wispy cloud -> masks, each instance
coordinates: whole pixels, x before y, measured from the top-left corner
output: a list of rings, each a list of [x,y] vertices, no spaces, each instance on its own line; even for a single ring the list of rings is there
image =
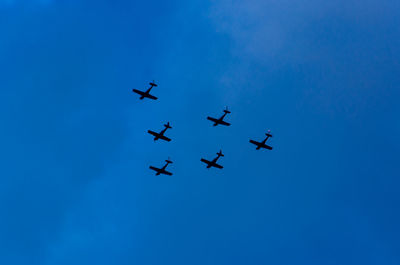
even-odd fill
[[[244,1],[228,0],[215,1],[211,8],[210,16],[217,30],[224,34],[228,34],[235,43],[236,48],[235,52],[241,55],[252,56],[261,62],[271,57],[288,52],[287,48],[291,48],[295,47],[304,48],[305,41],[316,41],[315,39],[311,39],[319,36],[310,36],[309,32],[324,26],[324,22],[328,20],[334,23],[347,22],[351,26],[355,25],[360,26],[367,25],[379,21],[384,23],[385,17],[381,14],[394,15],[398,12],[395,11],[399,5],[392,1],[388,1],[380,2],[372,0],[360,2],[361,1],[322,1],[318,0],[290,1],[285,1],[269,0],[265,1],[255,0]],[[335,28],[335,23],[330,26]],[[393,7],[393,11],[389,10]]]
[[[221,82],[230,89],[224,92],[228,95],[231,90],[239,97],[246,93],[249,88],[258,89],[279,75],[286,72],[291,76],[298,76],[298,87],[306,87],[301,94],[302,100],[311,101],[319,110],[355,113],[377,103],[375,95],[378,91],[376,80],[382,80],[382,76],[388,73],[381,70],[389,66],[382,60],[394,62],[392,58],[393,50],[399,50],[390,36],[400,35],[392,26],[398,14],[399,4],[394,1],[326,1],[312,0],[296,1],[254,0],[246,1],[225,0],[214,2],[210,14],[210,18],[218,32],[227,36],[231,42],[230,50],[234,60],[227,68],[225,75],[221,76]]]

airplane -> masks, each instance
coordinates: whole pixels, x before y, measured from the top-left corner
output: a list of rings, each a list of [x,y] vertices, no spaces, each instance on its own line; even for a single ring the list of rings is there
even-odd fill
[[[232,113],[228,110],[227,106],[225,110],[223,110],[224,114],[218,119],[210,117],[207,117],[207,119],[212,121],[214,122],[213,126],[217,126],[219,124],[227,126],[230,126],[231,124],[227,122],[223,121],[224,117],[229,113]]]
[[[148,133],[153,135],[154,137],[154,141],[158,141],[156,140],[161,139],[169,142],[170,140],[171,142],[171,139],[165,136],[164,137],[164,132],[165,133],[167,129],[171,128],[173,127],[171,127],[169,122],[166,123],[168,124],[164,124],[165,128],[159,133],[153,132],[155,131],[148,130]]]
[[[172,173],[166,170],[165,170],[168,165],[168,164],[173,163],[171,160],[168,159],[164,161],[167,163],[161,168],[158,168],[151,166],[149,168],[157,172],[156,173],[155,175],[158,175],[163,174],[171,176],[172,174]]]
[[[154,87],[157,87],[157,84],[154,83],[154,81],[149,83],[150,87],[144,92],[145,91],[141,91],[136,89],[132,89],[132,91],[142,96],[140,98],[141,100],[145,98],[145,97],[148,98],[155,100],[157,100],[157,97],[154,96],[150,94],[150,90]]]
[[[267,137],[261,142],[259,142],[252,140],[248,141],[251,143],[257,145],[256,150],[260,150],[258,149],[263,148],[270,150],[271,150],[274,148],[270,146],[266,144],[265,144],[267,140],[271,137],[273,136],[270,134],[270,130],[268,130],[268,132],[266,134]]]
[[[201,158],[201,161],[207,164],[207,168],[215,167],[221,169],[224,167],[216,163],[219,158],[219,157],[224,156],[222,153],[221,149],[217,154],[217,157],[215,158],[211,161]]]

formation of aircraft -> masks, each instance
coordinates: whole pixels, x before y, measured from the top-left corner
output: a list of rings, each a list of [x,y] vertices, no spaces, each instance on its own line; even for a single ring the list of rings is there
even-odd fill
[[[207,160],[203,158],[201,158],[201,162],[203,162],[207,164],[207,168],[215,167],[221,169],[224,167],[222,166],[218,164],[217,165],[217,161],[221,156],[225,156],[222,154],[222,150],[221,150],[215,154],[217,154],[217,157],[215,158],[211,161]]]
[[[165,169],[169,165],[167,164],[174,163],[170,160],[168,159],[164,161],[167,163],[161,168],[157,168],[153,166],[150,166],[149,168],[157,172],[156,173],[155,175],[158,175],[162,174],[171,176],[173,174]]]
[[[159,133],[149,130],[148,129],[148,133],[154,136],[154,141],[158,141],[156,140],[161,139],[169,142],[170,140],[171,142],[171,139],[165,136],[164,137],[164,132],[165,133],[167,129],[173,128],[171,127],[169,122],[166,123],[168,124],[164,124],[165,128]]]
[[[213,126],[216,126],[220,124],[221,125],[230,126],[231,124],[227,122],[226,122],[223,120],[227,114],[232,113],[228,110],[227,106],[225,110],[223,110],[224,114],[218,119],[214,118],[208,116],[207,119],[214,122]]]
[[[145,91],[141,91],[136,89],[132,89],[132,91],[140,95],[140,98],[141,100],[145,98],[149,98],[154,100],[158,100],[156,99],[158,98],[150,94],[150,92],[153,87],[157,87],[157,85],[154,81],[149,83],[150,87]]]
[[[258,149],[263,148],[270,150],[271,150],[274,148],[266,144],[266,141],[271,137],[273,136],[270,134],[270,130],[268,130],[267,134],[266,132],[266,137],[263,141],[259,142],[258,142],[254,140],[249,140],[249,142],[256,145],[256,150],[260,150]]]
[[[172,128],[168,122],[164,125],[164,129],[158,133],[150,130],[146,131],[150,134],[154,136],[154,141],[160,139],[168,142],[172,140],[164,135],[167,130]],[[149,83],[150,87],[145,91],[141,91],[136,89],[132,89],[133,92],[139,94],[141,100],[147,98],[157,100],[157,98],[149,93],[153,87],[157,87],[157,85],[154,81]],[[252,144],[256,145],[256,151],[262,148],[270,150],[274,148],[266,144],[267,140],[272,137],[269,129],[266,134],[266,138],[260,142],[251,139],[248,141]],[[221,125],[228,126],[232,125],[224,120],[225,116],[231,113],[227,107],[223,110],[224,114],[219,118],[207,117],[207,119],[213,122],[213,126]],[[224,156],[221,149],[220,151],[216,153],[217,157],[210,161],[203,158],[199,160],[207,165],[206,168],[214,167],[220,169],[224,167],[217,163],[218,159]],[[173,174],[165,169],[170,163],[174,163],[169,159],[165,160],[166,164],[161,168],[159,168],[152,166],[148,167],[152,170],[156,171],[156,175],[162,174],[171,176]]]

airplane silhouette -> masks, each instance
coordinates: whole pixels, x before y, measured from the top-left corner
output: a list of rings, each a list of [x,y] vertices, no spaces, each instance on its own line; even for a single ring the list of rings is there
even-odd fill
[[[150,86],[145,92],[143,91],[138,90],[136,89],[132,89],[132,91],[142,96],[140,98],[141,100],[145,98],[145,97],[148,98],[155,100],[157,100],[157,97],[154,96],[150,94],[150,92],[153,87],[157,87],[157,84],[154,83],[154,80],[153,82],[149,82]]]
[[[222,153],[221,149],[217,154],[217,157],[215,158],[211,161],[201,158],[201,161],[207,164],[207,168],[215,167],[221,169],[224,167],[216,163],[219,158],[219,157],[224,156]]]
[[[232,125],[230,123],[223,121],[224,117],[229,113],[232,113],[228,110],[227,106],[225,110],[223,110],[224,114],[218,119],[210,117],[207,117],[207,119],[212,121],[214,122],[213,126],[216,126],[220,124],[223,125],[228,126]]]
[[[167,163],[161,168],[158,168],[151,166],[149,168],[157,172],[156,173],[155,175],[158,175],[163,174],[171,176],[173,174],[165,169],[169,165],[167,164],[174,163],[168,159],[164,161]]]
[[[266,134],[267,137],[261,142],[253,141],[255,140],[250,140],[249,142],[256,145],[256,150],[260,150],[258,149],[263,148],[270,150],[274,149],[270,146],[266,144],[265,144],[267,140],[271,137],[273,136],[270,134],[270,130],[268,130],[268,132]]]
[[[154,137],[154,141],[158,141],[156,140],[161,139],[169,142],[170,140],[171,142],[171,139],[165,136],[164,137],[164,132],[165,133],[167,129],[171,128],[173,127],[171,127],[169,122],[166,123],[168,124],[164,124],[165,128],[159,133],[149,130],[148,129],[148,133],[153,135]]]

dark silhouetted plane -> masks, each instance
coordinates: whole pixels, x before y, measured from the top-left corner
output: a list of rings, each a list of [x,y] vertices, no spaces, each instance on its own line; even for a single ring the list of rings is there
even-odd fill
[[[169,142],[170,140],[171,142],[171,139],[165,136],[164,137],[164,133],[165,133],[167,129],[172,128],[169,123],[168,121],[167,124],[164,124],[165,128],[159,133],[153,132],[155,131],[148,130],[148,133],[153,135],[154,137],[154,141],[159,140],[157,139],[161,139]]]
[[[217,154],[217,157],[215,158],[211,161],[201,158],[201,161],[207,164],[207,168],[215,167],[221,169],[224,167],[216,163],[219,158],[219,157],[224,156],[222,153],[221,149]]]
[[[150,84],[150,88],[149,88],[145,91],[146,92],[135,89],[132,89],[132,91],[142,96],[140,98],[141,100],[145,98],[145,97],[148,98],[155,100],[158,98],[150,94],[150,92],[153,87],[157,87],[157,84],[154,83],[154,81],[149,83]]]
[[[230,123],[223,121],[224,117],[229,113],[231,113],[228,109],[227,107],[224,111],[223,109],[224,113],[219,119],[218,119],[210,117],[207,117],[207,119],[212,121],[214,122],[213,126],[217,126],[219,124],[227,126],[230,126]]]
[[[268,132],[266,134],[267,137],[261,142],[253,141],[255,140],[250,140],[249,142],[256,145],[256,150],[260,150],[258,149],[263,148],[270,150],[274,149],[270,146],[266,144],[265,144],[267,140],[271,137],[273,136],[270,134],[270,130],[268,130]]]
[[[155,175],[158,175],[163,174],[171,176],[172,174],[171,172],[167,171],[166,172],[166,167],[169,165],[167,164],[174,163],[168,159],[164,161],[167,163],[161,168],[158,168],[151,166],[149,168],[157,172],[156,173]]]

